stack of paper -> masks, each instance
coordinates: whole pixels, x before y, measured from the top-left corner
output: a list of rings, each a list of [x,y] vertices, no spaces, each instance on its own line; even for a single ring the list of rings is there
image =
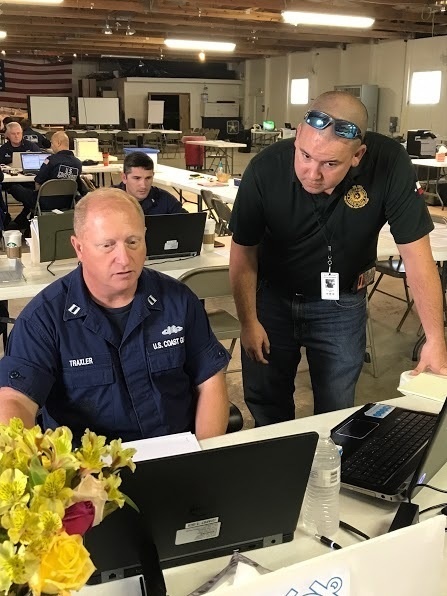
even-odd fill
[[[398,390],[406,395],[415,395],[438,401],[444,401],[447,395],[447,377],[430,373],[421,373],[415,377],[410,374],[411,371],[407,371],[402,373]]]

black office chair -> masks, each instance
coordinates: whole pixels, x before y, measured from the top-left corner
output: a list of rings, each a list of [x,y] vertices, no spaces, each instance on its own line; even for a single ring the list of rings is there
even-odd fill
[[[43,183],[39,189],[34,214],[41,215],[45,212],[51,212],[54,208],[63,211],[74,209],[75,202],[78,192],[78,188],[76,180],[66,179],[52,179]]]
[[[241,412],[237,406],[234,403],[230,402],[229,422],[227,427],[226,434],[236,432],[242,430],[243,426],[243,417]]]

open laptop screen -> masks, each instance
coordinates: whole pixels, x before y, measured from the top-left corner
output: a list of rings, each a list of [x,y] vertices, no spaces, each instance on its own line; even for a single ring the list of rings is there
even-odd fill
[[[43,163],[48,157],[48,153],[39,153],[26,152],[22,153],[21,152],[22,171],[38,171]]]
[[[115,576],[141,572],[135,536],[137,529],[156,545],[161,567],[171,567],[232,553],[236,549],[243,551],[284,543],[293,539],[318,439],[317,433],[311,432],[254,442],[239,444],[138,463],[134,474],[123,472],[122,490],[136,502],[140,512],[139,517],[128,507],[113,514],[108,520],[86,533],[86,544],[97,570],[94,574],[95,578],[109,579],[111,570]]]

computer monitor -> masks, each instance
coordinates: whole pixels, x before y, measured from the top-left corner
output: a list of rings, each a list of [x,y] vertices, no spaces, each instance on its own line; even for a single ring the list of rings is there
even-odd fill
[[[274,131],[275,129],[275,122],[270,120],[267,120],[263,121],[263,130],[266,131]]]

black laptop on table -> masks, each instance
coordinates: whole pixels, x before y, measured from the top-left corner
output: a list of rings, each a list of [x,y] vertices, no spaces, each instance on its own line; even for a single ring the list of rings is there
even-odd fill
[[[415,485],[428,482],[441,468],[447,461],[447,401],[445,401],[439,415],[411,410],[380,403],[369,403],[343,421],[332,430],[331,436],[335,443],[343,446],[341,481],[343,487],[390,501],[398,501],[415,495],[419,489]]]
[[[206,216],[205,212],[197,213],[183,213],[156,215],[149,215],[145,216],[146,229],[146,251],[147,259],[184,258],[198,256],[201,252]]]
[[[90,581],[97,583],[141,573],[139,546],[144,535],[147,542],[155,544],[162,567],[170,567],[230,554],[235,550],[244,551],[283,543],[293,539],[318,439],[318,433],[311,432],[201,451],[137,463],[135,474],[125,473],[121,489],[134,500],[140,511],[139,515],[128,506],[116,512],[86,534],[86,545],[97,569]]]
[[[39,171],[41,166],[44,162],[49,156],[49,154],[45,153],[22,152],[20,155],[21,159],[22,168],[21,168],[24,175],[36,175]]]

